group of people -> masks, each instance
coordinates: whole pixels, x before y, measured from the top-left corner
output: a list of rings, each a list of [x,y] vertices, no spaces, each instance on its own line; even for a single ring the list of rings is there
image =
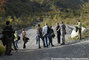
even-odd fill
[[[10,21],[6,21],[6,25],[2,32],[3,36],[2,34],[2,41],[4,46],[6,46],[6,49],[5,54],[8,55],[12,55],[11,53],[12,47],[12,43],[13,45],[15,50],[17,50],[18,46],[17,45],[17,31],[15,31],[10,23]]]
[[[37,31],[36,39],[36,43],[38,43],[38,48],[41,48],[40,43],[40,37],[43,42],[43,46],[46,47],[47,47],[51,44],[52,47],[54,47],[52,40],[55,36],[54,29],[53,31],[52,26],[48,26],[47,22],[44,27],[43,26],[43,30],[40,25],[41,24],[38,24]],[[65,43],[65,39],[66,31],[66,27],[64,23],[62,22],[60,27],[59,23],[58,22],[56,27],[57,35],[57,40],[59,45],[61,43],[60,40],[60,36],[62,36],[62,43],[61,45],[64,45]],[[48,43],[48,41],[49,41],[49,42]]]
[[[2,39],[3,45],[7,47],[6,48],[5,54],[8,55],[13,55],[11,54],[12,48],[12,43],[13,45],[15,50],[18,50],[18,42],[20,39],[19,35],[18,37],[18,32],[14,29],[10,23],[10,21],[6,21],[6,25],[2,32],[2,36],[3,34]],[[36,38],[36,44],[38,44],[38,48],[41,48],[40,43],[40,38],[43,42],[43,46],[45,47],[48,47],[50,44],[53,48],[54,46],[53,41],[52,41],[55,36],[54,29],[53,31],[52,26],[48,26],[47,22],[43,28],[41,28],[40,24],[38,24]],[[65,43],[66,28],[66,26],[63,22],[62,20],[61,24],[60,26],[58,22],[56,25],[56,29],[55,27],[57,35],[57,40],[58,44],[64,45]],[[22,37],[24,44],[23,43],[23,48],[26,48],[26,43],[27,43],[29,39],[26,35],[26,32],[24,28],[22,30]],[[81,40],[81,30],[82,24],[79,20],[78,23],[78,25],[76,27],[76,31],[79,31],[79,34]],[[60,38],[62,35],[62,44],[61,42],[61,38]]]
[[[48,26],[48,24],[46,23],[45,26],[43,27],[43,29],[41,27],[39,23],[37,28],[36,43],[38,43],[38,48],[41,48],[41,46],[40,46],[40,37],[43,42],[43,45],[44,47],[48,47],[51,44],[52,47],[54,47],[52,40],[55,37],[54,30],[52,29],[52,26]],[[57,42],[58,42],[58,44],[65,45],[66,25],[63,23],[63,21],[61,22],[61,26],[59,25],[59,23],[56,24]],[[76,32],[78,31],[79,32],[79,38],[81,40],[81,30],[82,30],[82,24],[79,19],[77,25],[76,25]],[[61,37],[62,37],[62,38]],[[62,40],[61,40],[62,39]],[[49,41],[49,42],[48,41]],[[61,42],[62,41],[62,42]]]
[[[12,55],[11,52],[13,50],[12,46],[15,48],[13,49],[17,51],[18,49],[18,41],[20,40],[20,36],[18,35],[18,31],[14,29],[10,22],[11,21],[6,21],[6,25],[3,30],[2,32],[2,36],[1,39],[3,44],[6,48],[5,55],[10,55],[8,56]],[[22,30],[22,36],[24,44],[23,43],[23,48],[26,48],[26,44],[29,39],[29,38],[26,37],[26,33],[24,27]]]

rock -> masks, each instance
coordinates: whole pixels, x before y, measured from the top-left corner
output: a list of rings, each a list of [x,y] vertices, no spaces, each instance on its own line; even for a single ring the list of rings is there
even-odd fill
[[[87,31],[88,30],[84,27],[82,27],[82,33],[86,33]]]
[[[71,38],[73,38],[79,35],[79,34],[78,30],[76,33],[76,29],[75,27],[72,31],[71,36]],[[84,27],[82,27],[82,30],[81,30],[84,35],[87,31],[88,30]]]
[[[71,38],[73,38],[77,36],[78,36],[78,31],[77,33],[74,29],[71,34]]]

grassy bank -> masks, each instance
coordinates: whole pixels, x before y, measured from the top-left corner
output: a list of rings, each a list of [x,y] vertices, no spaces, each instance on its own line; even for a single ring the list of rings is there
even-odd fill
[[[5,52],[5,48],[2,44],[0,40],[0,55],[4,53]]]

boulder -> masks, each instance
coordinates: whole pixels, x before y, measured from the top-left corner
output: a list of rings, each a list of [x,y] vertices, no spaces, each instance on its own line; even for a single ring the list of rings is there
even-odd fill
[[[79,34],[78,30],[76,33],[76,29],[75,27],[72,31],[71,36],[71,38],[74,38],[79,35]],[[84,27],[83,26],[81,31],[84,35],[87,31],[88,30]]]

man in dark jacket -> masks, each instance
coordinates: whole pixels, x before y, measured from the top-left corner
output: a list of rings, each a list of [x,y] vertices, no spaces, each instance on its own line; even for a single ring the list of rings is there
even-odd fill
[[[57,25],[56,27],[57,35],[57,39],[59,45],[60,43],[60,38],[61,34],[60,29],[61,29],[59,23],[55,24]]]
[[[12,41],[13,37],[13,33],[14,33],[13,29],[10,24],[10,21],[6,21],[6,27],[4,28],[2,33],[4,38],[5,38],[5,42],[6,48],[5,54],[10,56],[11,54],[12,56],[11,51]]]

